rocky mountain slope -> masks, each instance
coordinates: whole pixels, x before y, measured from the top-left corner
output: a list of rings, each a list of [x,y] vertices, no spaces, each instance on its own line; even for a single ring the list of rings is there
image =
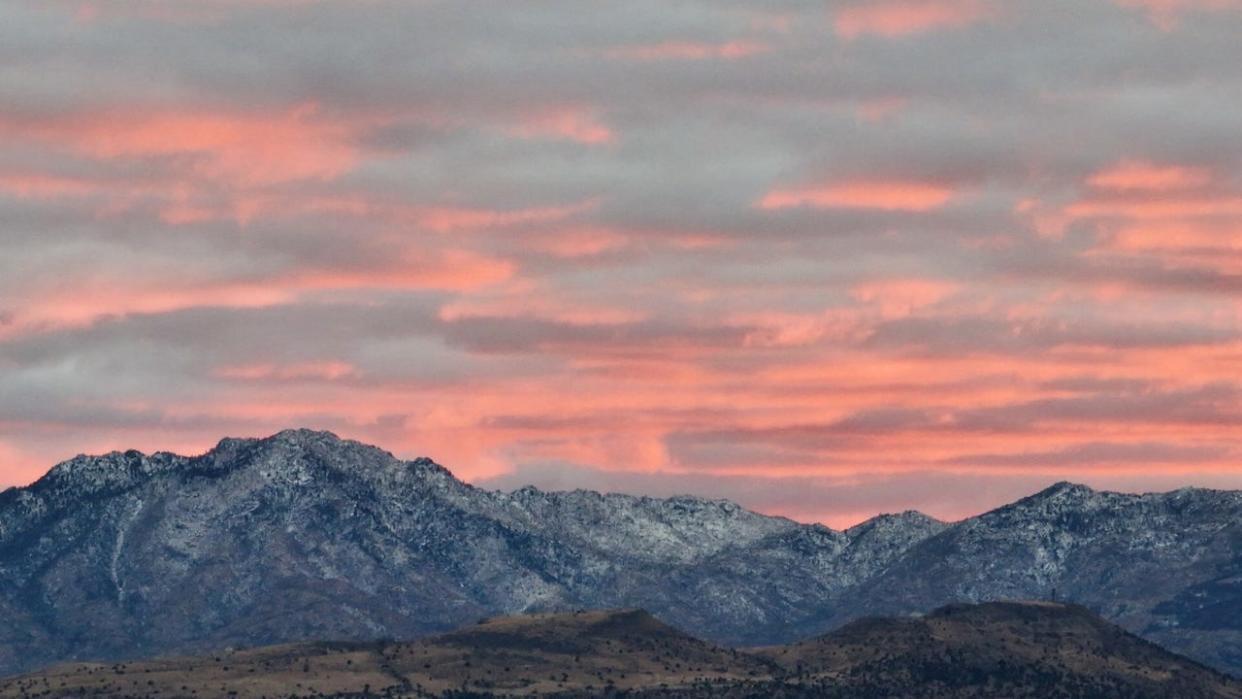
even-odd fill
[[[450,633],[411,642],[311,643],[212,653],[208,656],[106,664],[72,663],[0,683],[0,699],[48,696],[163,697],[228,696],[243,699],[266,697],[511,697],[515,696],[764,697],[1081,697],[1221,699],[1242,697],[1242,683],[1132,636],[1080,607],[1049,603],[1003,603],[946,606],[922,618],[867,618],[812,641],[751,652],[728,649],[693,638],[640,610],[576,612],[491,618]]]
[[[13,622],[0,625],[0,675],[74,659],[117,659],[316,639],[410,638],[450,629],[483,616],[581,608],[639,607],[713,642],[750,645],[783,643],[824,632],[863,615],[925,611],[953,601],[1058,597],[1090,606],[1130,630],[1223,669],[1242,673],[1242,493],[1195,490],[1142,496],[1102,493],[1065,483],[1001,509],[951,525],[914,513],[881,516],[844,532],[760,515],[728,502],[686,497],[655,499],[587,492],[549,493],[528,487],[508,494],[471,488],[428,459],[401,461],[385,451],[320,432],[293,430],[264,439],[228,439],[199,457],[129,452],[71,459],[30,487],[0,492],[0,617]]]

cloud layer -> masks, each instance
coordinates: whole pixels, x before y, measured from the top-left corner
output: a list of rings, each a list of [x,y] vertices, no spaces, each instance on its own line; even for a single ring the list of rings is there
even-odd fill
[[[0,487],[27,482],[73,453],[131,447],[201,452],[222,435],[262,434],[293,425],[327,428],[413,456],[426,453],[477,482],[721,494],[766,511],[844,525],[876,511],[921,507],[946,518],[970,514],[1062,477],[1126,490],[1194,484],[1242,488],[1242,150],[1236,106],[1242,102],[1242,4],[1228,0],[981,0],[580,2],[232,0],[53,0],[0,6]]]

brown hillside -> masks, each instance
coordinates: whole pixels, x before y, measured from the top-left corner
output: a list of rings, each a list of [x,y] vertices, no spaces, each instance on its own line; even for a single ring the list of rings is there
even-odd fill
[[[1021,696],[1242,697],[1239,684],[1214,671],[1136,637],[1079,606],[1044,602],[1000,602],[975,605],[950,605],[918,618],[875,618],[859,620],[823,637],[766,651],[761,654],[781,664],[797,683],[831,686],[850,696],[903,696],[950,697]]]
[[[115,664],[72,664],[0,682],[0,698],[59,697],[261,698],[330,696],[345,697],[637,696],[648,697],[918,697],[944,699],[995,697],[1097,697],[1242,699],[1242,684],[1133,636],[1078,606],[1033,602],[946,606],[922,618],[862,619],[827,635],[797,644],[749,652],[720,648],[692,637],[639,610],[543,614],[489,619],[451,633],[408,643],[288,645],[186,658]]]
[[[561,692],[601,693],[613,689],[681,687],[698,682],[737,682],[750,677],[768,677],[773,669],[771,662],[703,642],[668,626],[641,610],[626,610],[532,615],[490,619],[446,635],[408,643],[374,644],[304,644],[225,653],[204,657],[111,664],[71,664],[0,683],[0,697],[64,696],[151,697],[235,697],[241,699],[344,694],[437,695],[454,691],[516,695],[538,695]]]

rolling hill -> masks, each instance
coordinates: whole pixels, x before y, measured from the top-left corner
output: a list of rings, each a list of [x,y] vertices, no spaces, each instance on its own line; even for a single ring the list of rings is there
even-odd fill
[[[1050,603],[1012,602],[948,606],[921,618],[872,618],[856,621],[828,635],[788,646],[743,652],[712,645],[670,627],[641,610],[573,612],[487,619],[450,633],[406,643],[314,643],[220,652],[208,656],[107,664],[70,664],[0,683],[0,699],[24,699],[41,696],[190,698],[210,696],[258,699],[265,697],[587,697],[610,696],[669,697],[920,697],[944,699],[975,697],[1103,697],[1218,699],[1242,697],[1242,683],[1137,638],[1080,607]]]

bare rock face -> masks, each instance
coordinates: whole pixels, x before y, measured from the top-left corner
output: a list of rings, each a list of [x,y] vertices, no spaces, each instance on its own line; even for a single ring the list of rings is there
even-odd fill
[[[528,487],[508,494],[475,489],[426,458],[403,462],[383,450],[323,433],[294,429],[263,439],[228,439],[198,457],[129,452],[71,459],[30,487],[0,492],[0,635],[0,675],[64,660],[138,657],[305,640],[409,638],[450,629],[484,616],[586,608],[639,607],[709,640],[738,644],[775,644],[817,634],[863,615],[925,611],[949,602],[1056,596],[1091,606],[1128,629],[1220,668],[1242,672],[1242,518],[1242,494],[1196,490],[1135,497],[1064,484],[995,511],[951,525],[914,513],[881,516],[843,532],[749,512],[733,503],[688,497],[657,499],[589,492],[549,493]]]

